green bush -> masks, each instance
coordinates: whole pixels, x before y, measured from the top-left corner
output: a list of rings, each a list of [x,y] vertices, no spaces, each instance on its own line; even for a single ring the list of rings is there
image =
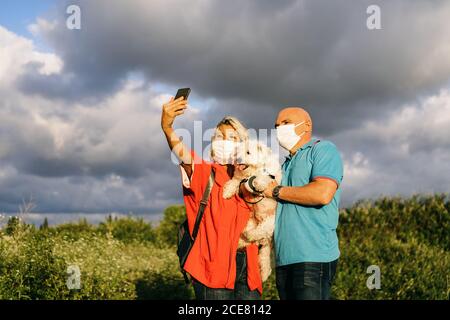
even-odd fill
[[[449,299],[450,241],[450,208],[448,197],[443,194],[433,196],[414,196],[408,199],[396,198],[382,198],[375,201],[361,201],[350,208],[341,211],[338,231],[340,242],[341,256],[333,292],[336,299]],[[366,285],[366,281],[369,275],[365,272],[370,265],[376,265],[380,267],[381,275],[381,290],[369,290]]]
[[[134,241],[143,242],[144,241],[154,242],[156,239],[156,233],[151,224],[147,223],[141,218],[134,218],[130,217],[124,218],[113,218],[109,216],[104,223],[100,223],[98,229],[102,234],[111,233],[114,238],[122,241],[128,243]]]
[[[192,286],[185,283],[184,279],[178,268],[178,263],[173,263],[173,259],[170,263],[166,263],[164,267],[159,270],[154,270],[150,269],[144,272],[142,277],[136,281],[136,289],[137,299],[144,300],[156,300],[160,299],[167,300],[190,299],[194,298],[194,294]]]
[[[68,297],[68,292],[64,290],[65,282],[65,273],[66,267],[63,259],[54,254],[54,247],[55,239],[36,232],[32,227],[25,225],[16,225],[15,229],[7,235],[3,235],[0,241],[0,299],[63,299]]]
[[[63,258],[67,265],[75,265],[79,267],[81,272],[81,290],[72,293],[72,299],[137,299],[136,282],[144,277],[145,273],[149,271],[156,272],[162,272],[167,269],[168,264],[176,266],[177,260],[175,254],[159,248],[149,242],[124,242],[114,238],[109,234],[95,234],[86,236],[75,241],[68,239],[59,239],[55,245],[55,254]]]
[[[5,227],[0,232],[0,299],[193,299],[193,288],[185,285],[179,269],[175,246],[178,226],[185,218],[184,206],[171,206],[165,210],[163,219],[156,228],[141,219],[129,218],[109,218],[98,226],[89,224],[86,220],[57,226],[47,226],[37,229],[33,226],[24,224],[18,219],[10,219]],[[338,230],[341,254],[332,293],[334,299],[450,299],[450,276],[450,205],[447,195],[430,196],[415,196],[407,199],[397,198],[383,198],[373,201],[362,201],[349,208],[341,210]],[[370,265],[379,265],[381,273],[381,290],[369,290],[365,284],[369,275],[365,272]],[[79,266],[81,273],[81,289],[69,290],[66,285],[67,269],[71,265]],[[264,286],[264,299],[278,299],[274,271]]]
[[[89,223],[88,223],[86,219],[81,219],[77,222],[73,222],[57,225],[53,227],[48,227],[50,226],[45,227],[45,224],[41,225],[38,232],[45,234],[49,237],[63,237],[75,241],[87,234],[97,233],[97,230],[95,226]]]
[[[341,236],[346,237],[364,232],[365,236],[393,234],[401,241],[407,241],[413,238],[431,245],[439,246],[448,251],[450,250],[450,203],[446,195],[424,196],[417,195],[406,199],[398,198],[382,198],[375,201],[363,201],[359,202],[352,207],[341,211],[339,232]]]
[[[370,239],[358,237],[341,241],[341,247],[342,255],[339,263],[337,275],[333,289],[334,297],[338,299],[448,299],[447,277],[450,266],[449,252],[437,247],[428,246],[413,239],[407,242],[400,241],[394,236],[387,236],[386,238]],[[376,265],[380,268],[381,278],[381,290],[369,290],[365,284],[370,274],[366,273],[367,268],[372,265]]]
[[[185,207],[180,205],[175,205],[169,207],[165,209],[162,220],[159,225],[156,231],[158,240],[159,243],[164,246],[174,246],[177,244],[178,230],[179,225],[186,219],[186,214]]]

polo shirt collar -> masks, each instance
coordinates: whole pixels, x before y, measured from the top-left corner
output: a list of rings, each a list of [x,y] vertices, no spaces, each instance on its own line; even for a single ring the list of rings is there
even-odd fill
[[[286,156],[286,160],[289,160],[296,156],[299,152],[300,151],[304,150],[312,146],[318,139],[312,138],[311,137],[310,141],[305,144],[298,149],[293,155],[289,154],[290,155]]]

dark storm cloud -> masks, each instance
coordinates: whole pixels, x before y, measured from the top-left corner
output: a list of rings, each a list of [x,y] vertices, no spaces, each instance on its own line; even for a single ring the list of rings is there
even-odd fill
[[[448,138],[450,134],[450,94],[448,90],[443,90],[440,94],[423,99],[415,104],[404,106],[398,111],[383,119],[366,121],[358,128],[344,131],[330,137],[337,145],[343,154],[346,166],[343,188],[343,198],[345,203],[350,203],[356,199],[365,198],[371,198],[381,195],[410,195],[414,193],[421,193],[448,192],[450,188],[450,143]]]
[[[73,115],[74,123],[73,134],[69,136],[63,151],[58,151],[55,146],[54,137],[48,128],[37,125],[25,117],[20,121],[8,121],[4,118],[2,122],[4,134],[1,140],[6,141],[10,147],[8,153],[2,157],[3,161],[11,163],[22,173],[45,177],[61,177],[83,175],[101,178],[112,173],[125,177],[134,178],[140,177],[148,170],[155,170],[161,172],[172,171],[174,164],[170,161],[160,161],[161,157],[170,159],[170,152],[164,144],[164,136],[158,126],[152,123],[153,115],[145,112],[135,114],[148,120],[148,127],[143,126],[142,131],[127,135],[127,128],[123,127],[123,134],[120,141],[114,141],[119,126],[122,121],[126,127],[126,122],[118,115],[109,119],[83,117],[79,115]]]
[[[212,97],[223,101],[221,108],[227,107],[231,113],[244,114],[240,105],[226,105],[227,99],[237,99],[266,115],[266,109],[276,109],[286,105],[302,105],[309,108],[318,124],[323,124],[323,133],[330,133],[354,124],[356,120],[375,116],[389,110],[388,106],[431,92],[448,81],[450,73],[448,40],[450,36],[450,3],[445,1],[312,1],[192,1],[70,1],[70,4],[79,4],[82,10],[82,30],[72,31],[65,28],[64,14],[57,16],[56,28],[41,31],[42,35],[65,61],[65,74],[74,75],[70,81],[58,81],[56,76],[48,82],[30,74],[21,80],[22,89],[31,92],[69,98],[84,98],[88,95],[98,95],[115,89],[122,78],[134,70],[143,70],[150,80],[177,86],[188,84],[203,97]],[[382,16],[382,30],[370,31],[366,28],[366,8],[372,4],[380,4]],[[256,114],[253,121],[259,126],[269,126],[274,121]],[[60,13],[64,11],[64,5],[60,4]],[[351,112],[353,120],[347,121]]]
[[[79,176],[74,179],[69,177],[53,178],[30,175],[13,171],[9,176],[3,178],[1,182],[2,190],[0,197],[0,212],[18,212],[20,205],[31,200],[35,203],[36,207],[33,212],[74,212],[95,213],[99,212],[146,213],[152,214],[161,213],[168,205],[181,203],[181,187],[173,187],[181,185],[178,173],[171,168],[168,172],[148,171],[137,178],[121,178],[111,175],[100,178],[91,176]],[[121,179],[119,184],[117,179]]]
[[[25,77],[17,80],[17,88],[28,94],[35,94],[40,95],[54,99],[59,99],[65,101],[84,101],[93,102],[98,101],[108,96],[108,94],[116,90],[120,89],[121,81],[123,74],[121,73],[114,74],[110,69],[107,77],[103,79],[95,76],[95,69],[91,70],[92,74],[83,76],[79,74],[71,72],[66,72],[59,74],[46,75],[39,73],[39,69],[42,67],[42,63],[30,62],[25,67]]]
[[[39,212],[161,212],[167,205],[182,202],[179,170],[172,163],[159,123],[162,99],[152,100],[157,94],[150,89],[157,83],[169,88],[190,86],[198,99],[200,112],[189,111],[176,122],[176,128],[193,128],[193,120],[202,120],[204,130],[211,128],[225,115],[237,115],[249,128],[272,128],[279,108],[291,105],[303,105],[313,116],[315,133],[336,143],[343,154],[346,166],[343,188],[343,202],[348,204],[359,198],[388,194],[441,191],[449,190],[448,177],[450,120],[443,116],[450,102],[449,94],[436,98],[440,104],[416,102],[422,97],[433,95],[450,82],[450,53],[450,1],[331,1],[311,0],[305,1],[239,0],[223,1],[72,0],[59,2],[55,11],[36,23],[32,29],[65,64],[60,73],[44,74],[40,71],[47,60],[31,59],[16,69],[22,69],[21,76],[3,87],[0,76],[0,189],[0,211],[16,211],[19,204],[31,194],[36,198]],[[80,4],[82,11],[82,30],[72,31],[65,28],[66,4]],[[369,31],[366,27],[366,7],[371,4],[380,4],[383,30]],[[144,76],[144,84],[136,89],[125,89],[136,72]],[[401,110],[410,103],[420,112],[409,115]]]
[[[162,99],[150,87],[143,85],[130,83],[107,98],[96,104],[79,104],[61,103],[58,99],[52,100],[23,96],[12,90],[6,92],[0,103],[0,188],[2,192],[0,199],[0,212],[17,212],[23,200],[28,200],[31,196],[36,202],[38,212],[110,212],[161,213],[166,206],[182,202],[179,169],[170,160],[170,153],[158,123],[155,119],[159,118]],[[183,121],[177,121],[182,126],[186,121],[193,122],[188,115]]]

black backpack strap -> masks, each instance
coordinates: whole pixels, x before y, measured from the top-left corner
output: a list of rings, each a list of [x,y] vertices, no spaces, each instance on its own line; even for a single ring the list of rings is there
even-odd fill
[[[181,272],[183,276],[185,283],[186,285],[187,283],[187,285],[191,283],[191,282],[188,276],[186,271],[185,270],[181,268]]]
[[[199,209],[197,214],[195,223],[192,236],[191,237],[193,241],[196,239],[201,221],[203,216],[204,212],[206,206],[213,186],[215,177],[215,172],[213,167],[211,167],[211,171],[207,185],[203,194],[202,199],[200,202]]]
[[[206,206],[213,186],[215,177],[215,172],[213,167],[211,167],[211,171],[206,188],[201,199],[194,227],[193,232],[191,236],[191,245],[192,245],[196,238],[198,233],[199,228],[204,212]],[[183,275],[186,284],[190,284],[189,278],[186,271],[182,268],[181,267],[181,271]]]

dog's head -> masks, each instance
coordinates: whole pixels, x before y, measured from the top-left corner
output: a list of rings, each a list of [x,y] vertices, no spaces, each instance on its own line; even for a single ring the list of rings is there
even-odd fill
[[[238,159],[238,163],[241,164],[246,165],[246,169],[242,171],[246,178],[252,176],[265,174],[266,175],[277,176],[279,172],[280,168],[278,157],[272,153],[272,150],[263,143],[256,140],[249,140],[247,143],[243,144],[239,152]]]

